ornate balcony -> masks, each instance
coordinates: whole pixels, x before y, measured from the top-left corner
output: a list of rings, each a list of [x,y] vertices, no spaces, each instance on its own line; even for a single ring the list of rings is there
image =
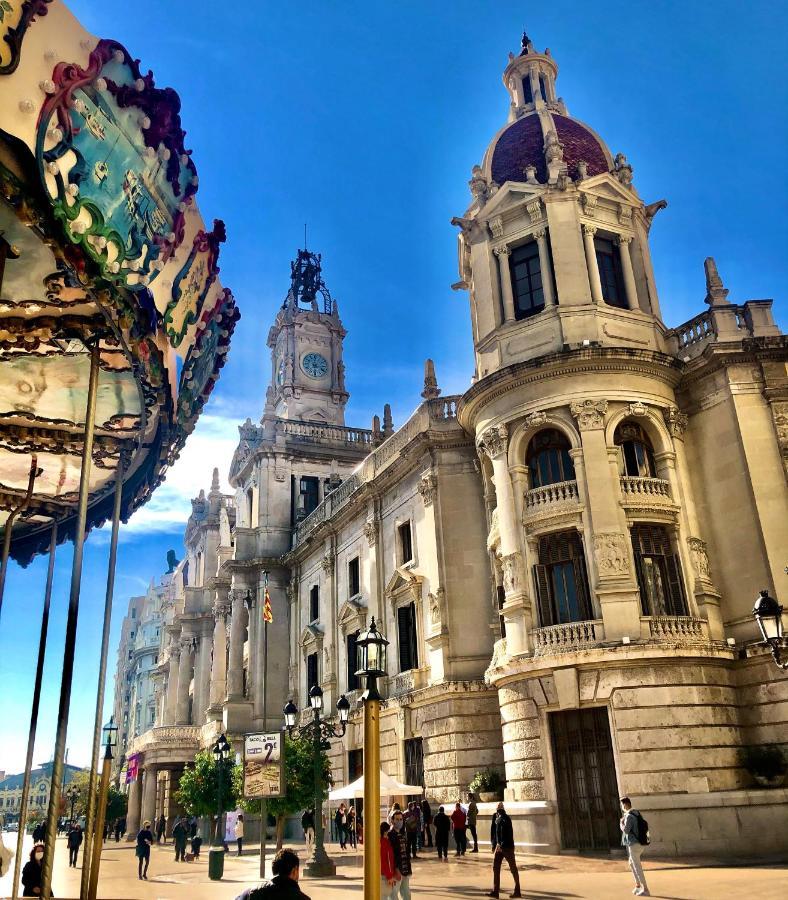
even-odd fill
[[[604,630],[602,620],[588,620],[538,628],[533,630],[534,656],[540,656],[573,651],[597,645],[604,640]]]
[[[642,620],[648,623],[650,638],[657,641],[678,644],[706,643],[708,639],[707,628],[705,620],[688,616],[658,616],[654,617],[646,617]]]
[[[625,501],[630,500],[637,502],[652,501],[667,503],[672,503],[670,485],[667,480],[657,478],[630,476],[621,476],[620,480],[622,493]]]
[[[573,480],[559,482],[528,490],[525,495],[525,505],[527,513],[536,513],[558,505],[574,505],[579,503],[579,498],[577,482]]]

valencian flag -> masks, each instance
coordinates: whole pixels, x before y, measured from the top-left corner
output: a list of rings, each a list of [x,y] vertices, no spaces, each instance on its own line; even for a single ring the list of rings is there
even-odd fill
[[[266,583],[264,590],[264,599],[263,618],[265,623],[273,623],[273,616],[268,586]]]

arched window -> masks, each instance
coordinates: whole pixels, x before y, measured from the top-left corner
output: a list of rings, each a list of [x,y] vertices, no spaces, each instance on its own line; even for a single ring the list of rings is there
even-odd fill
[[[556,429],[546,429],[536,433],[529,443],[526,460],[530,473],[530,483],[532,488],[540,487],[565,481],[573,481],[576,477],[573,462],[569,453],[570,445],[565,435]]]
[[[624,474],[628,476],[641,477],[656,477],[657,474],[652,444],[647,434],[638,424],[630,421],[624,421],[617,426],[614,436],[614,444],[622,448]]]

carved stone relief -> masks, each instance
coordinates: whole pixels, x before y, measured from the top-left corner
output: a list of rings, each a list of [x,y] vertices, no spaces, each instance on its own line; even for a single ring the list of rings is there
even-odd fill
[[[428,471],[421,476],[418,486],[419,493],[420,493],[425,506],[430,506],[434,501],[437,494],[437,478],[432,471]]]
[[[682,437],[687,426],[688,418],[685,414],[681,413],[677,406],[672,406],[662,412],[666,424],[670,432],[673,437]]]
[[[630,415],[635,416],[646,416],[648,412],[646,405],[640,401],[637,401],[629,404],[629,411]]]
[[[371,520],[367,520],[363,527],[363,532],[368,542],[368,546],[373,547],[377,543],[378,529],[377,521]]]
[[[582,430],[600,428],[604,427],[604,417],[607,410],[608,404],[607,400],[597,400],[587,399],[582,401],[575,401],[571,403],[570,410],[572,415],[577,419],[579,428]]]
[[[602,532],[594,534],[593,538],[594,544],[594,553],[598,571],[601,577],[615,577],[629,574],[629,555],[625,536],[621,533],[613,532]]]
[[[692,558],[694,568],[699,577],[709,580],[711,576],[710,567],[707,552],[707,546],[705,542],[699,538],[695,537],[689,537],[688,543]]]
[[[522,584],[520,574],[520,560],[518,552],[513,554],[504,555],[500,558],[502,569],[504,590],[507,597],[520,591]]]
[[[333,574],[335,562],[334,557],[330,555],[325,555],[321,561],[321,565],[325,574],[329,576]]]
[[[525,417],[525,423],[528,428],[534,428],[543,426],[547,420],[547,414],[543,411],[536,411]]]
[[[508,443],[508,430],[506,424],[501,424],[489,428],[483,433],[477,443],[478,447],[491,458],[498,457],[506,452]]]

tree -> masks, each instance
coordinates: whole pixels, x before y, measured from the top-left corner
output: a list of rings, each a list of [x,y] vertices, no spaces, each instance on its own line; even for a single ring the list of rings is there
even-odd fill
[[[315,802],[314,770],[315,760],[315,746],[312,737],[295,736],[291,737],[286,734],[284,748],[285,755],[284,770],[285,797],[267,800],[267,812],[276,818],[276,850],[282,849],[285,821],[287,816],[313,807]],[[325,801],[328,796],[328,790],[332,780],[329,760],[326,751],[329,745],[323,744],[318,751],[322,785],[321,798]],[[237,766],[233,772],[234,792],[238,797],[243,798],[243,775],[241,766]],[[261,801],[241,799],[241,806],[245,811],[259,815],[261,811]]]
[[[67,788],[73,784],[77,789],[78,793],[74,805],[74,816],[86,816],[90,774],[89,770],[83,770],[75,774],[72,781],[68,783]],[[107,805],[105,813],[105,821],[109,823],[126,815],[127,807],[127,796],[112,785],[108,786]],[[62,796],[66,802],[64,810],[64,815],[70,815],[71,809],[71,803],[64,790]],[[97,790],[100,790],[100,779],[97,783]]]
[[[111,823],[126,816],[128,802],[127,795],[123,793],[115,787],[110,785],[108,791],[105,821]]]
[[[218,806],[218,765],[210,750],[203,750],[196,754],[193,764],[184,769],[175,798],[189,815],[202,816],[215,816]],[[225,762],[222,780],[222,812],[236,809],[238,802],[238,794],[235,786],[237,781],[235,771],[239,766]]]

